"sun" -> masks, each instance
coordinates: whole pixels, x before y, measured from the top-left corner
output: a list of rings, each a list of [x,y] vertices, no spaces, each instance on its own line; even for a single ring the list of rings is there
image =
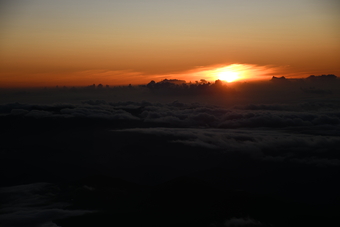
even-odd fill
[[[238,79],[238,73],[233,71],[225,71],[218,73],[218,79],[228,82],[232,82]]]

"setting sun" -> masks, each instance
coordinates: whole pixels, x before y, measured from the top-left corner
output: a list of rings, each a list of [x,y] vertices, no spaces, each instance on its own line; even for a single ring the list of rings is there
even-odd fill
[[[256,67],[251,66],[253,65],[241,64],[233,64],[222,67],[218,67],[210,72],[209,74],[216,80],[221,80],[227,82],[232,82],[245,79],[245,78],[249,77],[249,73],[250,71],[254,71]]]
[[[232,82],[238,79],[238,74],[237,72],[229,71],[225,71],[218,74],[218,79],[228,82]]]

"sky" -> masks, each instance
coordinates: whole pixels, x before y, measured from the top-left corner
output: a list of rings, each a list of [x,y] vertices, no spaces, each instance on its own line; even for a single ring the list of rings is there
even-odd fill
[[[165,78],[193,81],[201,79],[215,80],[219,78],[219,71],[235,72],[243,75],[238,79],[268,79],[274,75],[290,77],[305,77],[310,75],[331,74],[340,75],[340,3],[335,0],[292,0],[282,1],[260,0],[216,0],[212,1],[200,0],[174,0],[170,1],[158,0],[93,1],[85,0],[19,0],[15,1],[4,0],[0,1],[0,87],[58,86],[81,86],[100,83],[114,85],[147,83],[151,80],[158,81]]]

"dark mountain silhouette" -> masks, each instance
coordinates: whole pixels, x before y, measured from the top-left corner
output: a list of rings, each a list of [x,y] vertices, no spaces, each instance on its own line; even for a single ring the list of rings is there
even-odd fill
[[[328,82],[336,80],[338,77],[336,75],[332,74],[325,74],[321,75],[317,75],[319,76],[312,75],[306,78],[309,81],[322,81],[327,82],[328,80]]]

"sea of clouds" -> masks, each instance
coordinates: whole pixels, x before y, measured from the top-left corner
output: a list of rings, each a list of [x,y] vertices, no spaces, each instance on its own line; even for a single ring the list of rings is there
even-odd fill
[[[230,100],[232,96],[218,100],[218,96],[188,96],[182,99],[178,96],[153,94],[133,90],[135,97],[107,96],[101,92],[98,99],[88,99],[91,93],[81,98],[76,94],[68,98],[63,96],[61,102],[40,96],[35,101],[23,101],[25,94],[21,94],[20,102],[0,102],[0,119],[3,126],[1,134],[4,139],[1,145],[1,170],[4,175],[0,192],[3,203],[0,216],[0,221],[8,226],[31,226],[50,227],[58,226],[55,221],[69,217],[88,214],[93,207],[68,209],[72,201],[65,202],[57,199],[59,183],[72,182],[95,173],[119,178],[142,185],[156,186],[183,176],[191,177],[205,181],[217,187],[276,197],[305,204],[336,204],[338,200],[336,191],[340,190],[336,180],[339,173],[340,163],[340,104],[336,94],[309,94],[295,90],[282,89],[288,97],[284,97],[273,88],[266,88],[268,93],[262,91],[262,85],[245,97],[238,93],[240,102]],[[226,216],[221,226],[266,226],[264,218],[257,219],[248,214],[236,216]],[[83,184],[82,189],[92,194],[96,187]]]

